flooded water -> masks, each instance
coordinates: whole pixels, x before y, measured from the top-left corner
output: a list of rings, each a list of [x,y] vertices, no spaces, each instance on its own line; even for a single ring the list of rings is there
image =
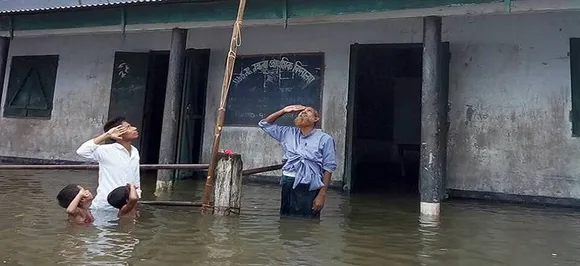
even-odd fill
[[[11,265],[283,265],[561,265],[580,265],[580,215],[576,210],[465,202],[446,202],[442,209],[442,217],[439,222],[419,220],[417,202],[403,199],[396,200],[378,196],[347,197],[331,191],[320,221],[282,220],[278,217],[279,189],[277,185],[249,184],[243,187],[242,215],[238,217],[217,217],[200,214],[199,208],[142,206],[140,218],[134,223],[117,223],[114,213],[95,213],[97,220],[93,225],[74,226],[67,223],[65,211],[56,204],[55,196],[64,185],[74,182],[94,189],[96,185],[96,171],[3,171],[0,177],[0,264]],[[203,184],[192,181],[180,181],[178,190],[164,197],[177,200],[198,200]],[[152,182],[144,182],[144,199],[154,199],[151,189]]]

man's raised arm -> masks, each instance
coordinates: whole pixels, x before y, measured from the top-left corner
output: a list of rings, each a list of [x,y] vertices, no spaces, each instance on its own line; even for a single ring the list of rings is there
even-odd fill
[[[281,141],[285,132],[290,128],[288,127],[275,125],[274,122],[278,119],[284,115],[289,113],[301,111],[307,107],[300,105],[291,105],[285,107],[282,109],[271,114],[259,122],[259,126],[267,133],[273,138],[277,140],[277,141]]]

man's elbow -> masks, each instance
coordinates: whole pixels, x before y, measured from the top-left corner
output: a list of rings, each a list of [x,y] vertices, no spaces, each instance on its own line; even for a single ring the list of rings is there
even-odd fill
[[[265,119],[263,119],[259,121],[258,126],[263,129],[266,130],[277,125],[275,123],[274,121],[269,121]]]
[[[258,122],[258,126],[263,129],[269,124],[268,122],[263,119]]]
[[[324,173],[325,174],[332,175],[333,172],[336,171],[337,167],[337,165],[327,165],[323,167]]]
[[[97,152],[89,147],[81,146],[76,150],[76,154],[81,157],[86,158],[84,159],[96,160],[95,156],[95,152]]]

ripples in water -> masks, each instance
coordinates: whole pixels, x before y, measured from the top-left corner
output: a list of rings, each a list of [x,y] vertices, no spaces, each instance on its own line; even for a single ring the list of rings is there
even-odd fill
[[[248,184],[243,187],[243,211],[241,217],[218,217],[201,215],[197,208],[141,206],[141,216],[137,222],[117,222],[114,212],[95,212],[97,219],[93,225],[69,225],[64,210],[56,204],[55,195],[65,185],[73,182],[94,188],[96,184],[96,171],[8,171],[0,173],[0,257],[0,263],[11,265],[287,265],[580,265],[580,244],[577,239],[580,228],[580,215],[572,209],[548,209],[505,204],[500,205],[471,202],[448,202],[443,205],[441,220],[419,220],[417,203],[412,199],[398,199],[368,195],[349,198],[335,192],[330,193],[321,221],[280,220],[278,216],[279,186]],[[184,180],[173,194],[161,196],[165,199],[198,200],[203,184]],[[153,200],[149,187],[144,186],[144,198]]]

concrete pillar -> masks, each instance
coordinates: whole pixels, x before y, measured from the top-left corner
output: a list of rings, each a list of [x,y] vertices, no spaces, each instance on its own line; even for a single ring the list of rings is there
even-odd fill
[[[167,81],[160,145],[159,160],[159,164],[171,164],[175,163],[177,147],[178,130],[184,72],[184,65],[187,34],[187,30],[177,28],[172,30]],[[156,186],[156,194],[159,192],[170,190],[172,186],[173,176],[174,170],[158,170]]]
[[[440,17],[425,17],[423,21],[423,82],[422,87],[421,142],[420,183],[419,189],[421,201],[420,210],[422,215],[433,216],[438,216],[440,212],[440,201],[442,197],[443,175],[443,170],[445,166],[444,157],[441,150],[446,148],[443,142],[444,136],[443,123],[446,117],[446,104],[442,102],[447,98],[442,96],[442,73],[440,61],[442,63],[441,34],[441,29],[442,21]]]
[[[0,37],[0,100],[2,97],[2,93],[4,89],[4,82],[6,74],[6,68],[8,59],[8,55],[10,43],[10,38],[8,37]]]

